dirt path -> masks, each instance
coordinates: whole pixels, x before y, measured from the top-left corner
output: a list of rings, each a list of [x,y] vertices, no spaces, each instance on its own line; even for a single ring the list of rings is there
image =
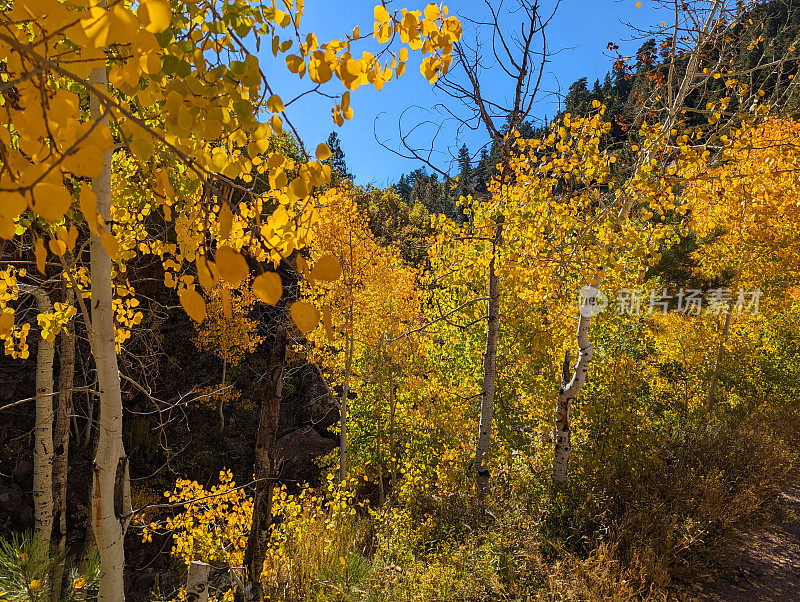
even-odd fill
[[[800,483],[782,494],[779,500],[779,521],[774,527],[742,534],[733,562],[721,580],[707,585],[699,595],[699,599],[722,602],[779,601],[783,602],[800,601]]]

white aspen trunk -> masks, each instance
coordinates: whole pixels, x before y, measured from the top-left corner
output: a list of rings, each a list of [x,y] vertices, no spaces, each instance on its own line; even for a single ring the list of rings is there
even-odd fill
[[[497,220],[494,239],[492,245],[492,257],[489,264],[487,314],[487,325],[482,389],[481,397],[479,426],[474,465],[476,477],[476,495],[480,504],[482,504],[488,487],[490,473],[487,461],[490,443],[493,417],[493,408],[496,385],[496,363],[499,334],[500,312],[500,303],[499,280],[496,269],[497,249],[502,242],[502,231],[504,219],[502,215]]]
[[[211,565],[197,561],[193,561],[190,565],[188,574],[186,590],[186,598],[187,602],[207,602],[209,597],[208,584]]]
[[[124,602],[124,538],[128,517],[124,517],[124,501],[128,492],[128,473],[122,438],[122,400],[115,341],[115,331],[113,305],[112,262],[99,237],[92,233],[90,241],[92,349],[97,373],[99,409],[96,453],[93,466],[93,483],[91,502],[94,533],[100,559],[99,600],[103,602]],[[107,224],[110,219],[111,195],[111,166],[113,150],[107,150],[103,156],[104,163],[102,173],[92,181],[92,188],[97,197],[97,209]],[[105,66],[92,70],[90,77],[93,84],[103,90],[107,89],[107,78]],[[96,120],[101,119],[102,113],[98,98],[91,96],[91,117]],[[123,500],[123,508],[118,512],[115,506],[115,495],[118,488]],[[103,118],[102,127],[108,127],[107,119]],[[121,479],[116,478],[119,469],[121,473]]]
[[[351,330],[346,337],[345,347],[346,351],[345,370],[340,407],[340,450],[339,483],[344,482],[347,475],[347,423],[348,401],[350,376],[352,368],[353,342],[352,331],[352,317],[351,319]],[[351,308],[351,317],[352,315],[352,306]]]
[[[729,303],[724,324],[721,340],[718,348],[712,380],[710,385],[707,400],[707,406],[709,411],[713,410],[716,402],[715,398],[725,350],[725,346],[728,339],[734,304],[732,300]]]
[[[54,342],[40,337],[38,343],[36,379],[34,443],[33,458],[33,492],[35,535],[36,541],[46,549],[49,549],[53,523],[53,488],[52,481],[53,459],[53,370],[55,350]],[[36,297],[38,312],[43,313],[52,313],[52,305],[47,293],[40,287],[19,287],[32,293]]]
[[[577,330],[577,343],[579,350],[579,357],[570,380],[569,381],[569,352],[567,352],[563,367],[563,376],[562,385],[559,390],[555,416],[555,448],[552,475],[553,480],[558,483],[566,482],[568,465],[571,449],[571,439],[570,416],[571,404],[586,381],[589,366],[592,358],[593,348],[589,338],[589,328],[591,313],[582,311],[580,317]],[[596,288],[592,287],[596,294]]]
[[[64,569],[66,538],[66,502],[70,431],[69,426],[69,419],[72,412],[72,400],[74,383],[75,355],[76,342],[73,322],[70,321],[60,335],[59,388],[55,414],[53,440],[54,444],[53,480],[54,526],[51,544],[51,554],[55,559],[52,579],[51,602],[59,602]],[[71,303],[75,296],[71,288],[67,290],[67,302]]]

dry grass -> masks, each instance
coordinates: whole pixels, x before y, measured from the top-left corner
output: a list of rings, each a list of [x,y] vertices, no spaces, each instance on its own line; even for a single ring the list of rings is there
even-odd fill
[[[792,431],[789,424],[778,430],[762,417],[752,416],[702,426],[692,432],[673,435],[661,448],[630,449],[631,463],[604,465],[587,456],[575,468],[570,486],[564,489],[552,489],[546,468],[549,454],[520,461],[499,480],[485,521],[465,509],[463,496],[423,502],[430,517],[422,526],[409,563],[391,574],[391,584],[383,571],[376,571],[372,581],[385,579],[363,599],[388,600],[610,600],[615,601],[680,599],[687,586],[711,574],[713,561],[719,559],[737,528],[755,519],[794,476],[797,455],[784,436]]]
[[[762,511],[796,475],[796,444],[788,440],[794,424],[754,414],[703,425],[694,429],[674,429],[668,437],[640,437],[632,432],[625,462],[609,461],[599,455],[576,456],[568,487],[554,488],[549,478],[550,449],[545,446],[530,455],[522,455],[495,480],[487,515],[476,512],[469,493],[460,493],[442,497],[418,492],[413,499],[386,509],[383,519],[316,514],[302,517],[303,525],[267,565],[272,570],[268,582],[272,599],[356,602],[527,600],[556,601],[617,601],[682,599],[689,585],[707,578],[739,527],[764,515]],[[659,439],[666,442],[657,448],[650,443]]]
[[[779,429],[771,429],[763,420],[752,416],[734,423],[709,424],[659,449],[660,468],[624,475],[616,474],[612,466],[605,474],[595,474],[588,503],[581,504],[573,513],[571,529],[585,538],[579,547],[573,537],[549,567],[543,597],[550,600],[662,600],[679,594],[692,581],[706,577],[712,569],[712,561],[724,555],[730,539],[737,528],[757,518],[762,507],[774,500],[793,478],[798,455]]]

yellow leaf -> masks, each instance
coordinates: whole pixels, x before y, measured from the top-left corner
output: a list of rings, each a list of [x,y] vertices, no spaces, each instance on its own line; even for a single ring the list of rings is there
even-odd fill
[[[34,249],[37,269],[40,273],[45,274],[45,268],[47,255],[47,251],[45,247],[44,242],[42,238],[37,238],[34,244]]]
[[[438,19],[439,15],[439,7],[435,4],[432,3],[427,5],[424,11],[425,18],[432,21]]]
[[[289,187],[290,197],[292,196],[295,198],[292,200],[305,198],[309,194],[309,190],[308,183],[301,177],[296,177],[290,182]]]
[[[265,272],[255,278],[252,285],[252,289],[255,295],[263,302],[275,306],[281,297],[283,290],[281,278],[276,272]]]
[[[284,111],[285,107],[281,99],[278,95],[272,95],[267,101],[267,107],[270,112],[274,113],[278,113]]]
[[[316,51],[312,53],[309,63],[308,68],[310,79],[316,83],[325,83],[331,79],[333,72],[330,64],[325,58],[325,54],[321,51]]]
[[[83,139],[77,149],[62,159],[60,166],[61,170],[71,172],[76,175],[92,178],[99,176],[103,167],[103,152],[113,147],[114,143],[108,127],[96,127],[92,130],[90,122],[78,125],[76,134]]]
[[[322,310],[322,321],[326,331],[326,335],[329,342],[333,342],[334,338],[333,330],[332,325],[332,319],[331,310],[329,306],[324,306]]]
[[[62,256],[66,253],[67,247],[66,242],[59,240],[51,239],[48,244],[50,250],[54,255],[58,256]]]
[[[350,90],[356,90],[359,86],[361,82],[362,64],[360,60],[353,59],[348,53],[345,53],[342,58],[339,65],[338,72],[340,78],[343,84]]]
[[[270,155],[267,164],[270,169],[276,169],[283,166],[286,160],[286,158],[281,154],[276,152]]]
[[[316,152],[316,157],[318,161],[323,161],[329,158],[332,154],[330,149],[326,143],[322,143],[317,146]]]
[[[300,272],[303,276],[313,287],[314,281],[308,269],[307,263],[305,259],[302,255],[297,255],[296,262]]]
[[[280,134],[283,130],[283,126],[281,118],[277,115],[273,115],[271,118],[270,123],[272,130],[276,133]]]
[[[110,11],[112,17],[111,24],[111,28],[109,32],[109,37],[111,42],[119,44],[127,44],[133,41],[136,34],[139,30],[137,19],[121,2],[113,4]],[[159,0],[158,1],[163,2],[166,0]]]
[[[41,182],[34,187],[33,192],[34,201],[33,208],[41,217],[50,222],[56,222],[64,215],[71,205],[72,199],[69,193],[63,185],[46,182]]]
[[[232,320],[233,316],[232,308],[231,303],[231,295],[228,289],[223,287],[221,290],[221,299],[223,310],[225,316],[227,320]]]
[[[427,57],[422,62],[420,66],[420,70],[422,74],[430,83],[434,83],[438,78],[438,73],[441,67],[438,59],[431,57]]]
[[[4,216],[8,218],[14,218],[21,214],[27,208],[28,204],[27,199],[21,194],[17,192],[0,192],[0,216]]]
[[[288,55],[286,58],[286,63],[289,70],[293,73],[299,74],[302,77],[306,70],[306,66],[304,60],[301,56],[293,55]]]
[[[211,164],[214,169],[218,171],[223,171],[228,164],[228,156],[226,150],[222,147],[216,147],[212,149],[211,160]]]
[[[81,19],[80,24],[82,31],[96,50],[110,43],[128,44],[132,41],[138,28],[135,17],[120,3],[116,3],[109,11],[97,6],[92,6],[89,10],[89,16]],[[164,0],[150,0],[154,2],[164,3]]]
[[[90,230],[94,235],[98,235],[97,222],[97,199],[95,194],[88,185],[84,183],[81,188],[81,191],[79,199],[80,208]]]
[[[287,178],[286,173],[282,170],[281,170],[273,176],[275,177],[271,176],[270,180],[271,186],[275,189],[280,189],[284,188],[287,184]]]
[[[206,317],[206,305],[202,296],[196,290],[187,288],[179,292],[179,299],[187,315],[195,321],[199,323],[203,321]]]
[[[137,15],[141,24],[147,31],[155,34],[165,31],[169,26],[172,18],[172,14],[170,4],[165,0],[141,0],[137,11]]]
[[[98,6],[92,6],[89,10],[89,16],[80,20],[80,24],[83,32],[95,48],[100,48],[106,45],[109,31],[111,27],[111,18],[108,11]]]
[[[233,214],[227,202],[223,201],[219,216],[220,226],[219,236],[221,241],[229,237],[232,226]]]
[[[235,286],[245,278],[249,272],[249,268],[246,260],[241,254],[232,248],[227,246],[218,248],[215,259],[216,265],[220,274],[226,281]]]
[[[316,328],[320,319],[320,313],[314,305],[305,301],[297,301],[290,307],[290,315],[297,326],[299,331],[304,335],[308,334]]]
[[[389,13],[384,6],[380,5],[374,6],[374,17],[376,21],[382,24],[388,22],[391,18]]]
[[[79,232],[76,226],[73,224],[67,232],[65,228],[62,228],[64,234],[59,234],[59,239],[64,241],[68,250],[70,251],[74,250]]]
[[[16,226],[14,221],[11,219],[0,214],[0,238],[6,239],[8,240],[12,239],[15,235]]]
[[[0,313],[0,335],[6,335],[10,332],[13,327],[14,323],[14,313]]]
[[[202,287],[207,291],[217,284],[218,280],[216,276],[216,267],[214,263],[207,260],[203,257],[197,257],[196,264],[198,279]]]
[[[374,36],[379,43],[384,43],[388,42],[391,38],[392,34],[394,30],[392,23],[388,22],[381,24],[376,22],[374,26]]]
[[[342,274],[342,268],[338,259],[334,256],[330,254],[326,254],[319,258],[315,263],[311,271],[311,275],[315,280],[328,281],[334,281],[340,278]]]
[[[142,71],[147,74],[157,74],[161,69],[162,65],[161,58],[159,55],[151,53],[141,56],[139,60]]]
[[[172,199],[175,195],[174,189],[169,180],[167,169],[160,169],[156,174],[156,194],[164,200]]]
[[[100,237],[102,245],[108,254],[112,259],[116,257],[119,250],[119,245],[116,239],[112,233],[106,231],[101,234]]]

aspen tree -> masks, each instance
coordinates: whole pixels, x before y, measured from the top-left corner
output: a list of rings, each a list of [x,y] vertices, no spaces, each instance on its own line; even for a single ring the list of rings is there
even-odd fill
[[[138,318],[134,315],[115,325],[115,294],[136,301],[125,281],[125,261],[147,254],[158,256],[165,270],[164,286],[176,290],[186,314],[200,323],[206,314],[202,291],[212,288],[219,276],[235,283],[250,271],[245,256],[275,264],[312,240],[316,215],[312,193],[331,177],[322,144],[313,160],[306,154],[290,180],[287,159],[281,153],[265,153],[270,135],[291,126],[285,103],[273,89],[255,54],[240,41],[256,37],[267,40],[292,73],[318,84],[341,84],[331,116],[338,125],[354,116],[349,94],[365,84],[379,89],[405,70],[398,48],[422,52],[438,73],[447,70],[461,24],[443,8],[434,15],[375,7],[374,36],[386,52],[355,57],[351,52],[361,36],[321,42],[310,32],[295,54],[288,54],[292,44],[284,30],[298,32],[304,5],[289,3],[284,11],[268,3],[162,0],[15,0],[9,11],[0,12],[0,60],[3,64],[3,86],[15,94],[2,96],[0,142],[0,238],[35,240],[36,265],[43,273],[49,253],[59,257],[74,250],[78,231],[90,230],[90,270],[84,290],[74,290],[80,306],[90,290],[92,299],[80,308],[88,325],[98,381],[98,423],[91,518],[101,558],[100,600],[123,601],[124,535],[130,520],[128,466],[122,439],[121,387],[116,353]],[[24,357],[28,327],[15,323],[11,297],[0,302],[0,335],[10,356]],[[147,232],[148,218],[157,210],[176,232],[177,244]],[[309,332],[319,319],[294,311]],[[267,182],[268,193],[255,193],[254,178]],[[232,203],[230,190],[240,195]],[[124,503],[115,509],[116,496]]]

